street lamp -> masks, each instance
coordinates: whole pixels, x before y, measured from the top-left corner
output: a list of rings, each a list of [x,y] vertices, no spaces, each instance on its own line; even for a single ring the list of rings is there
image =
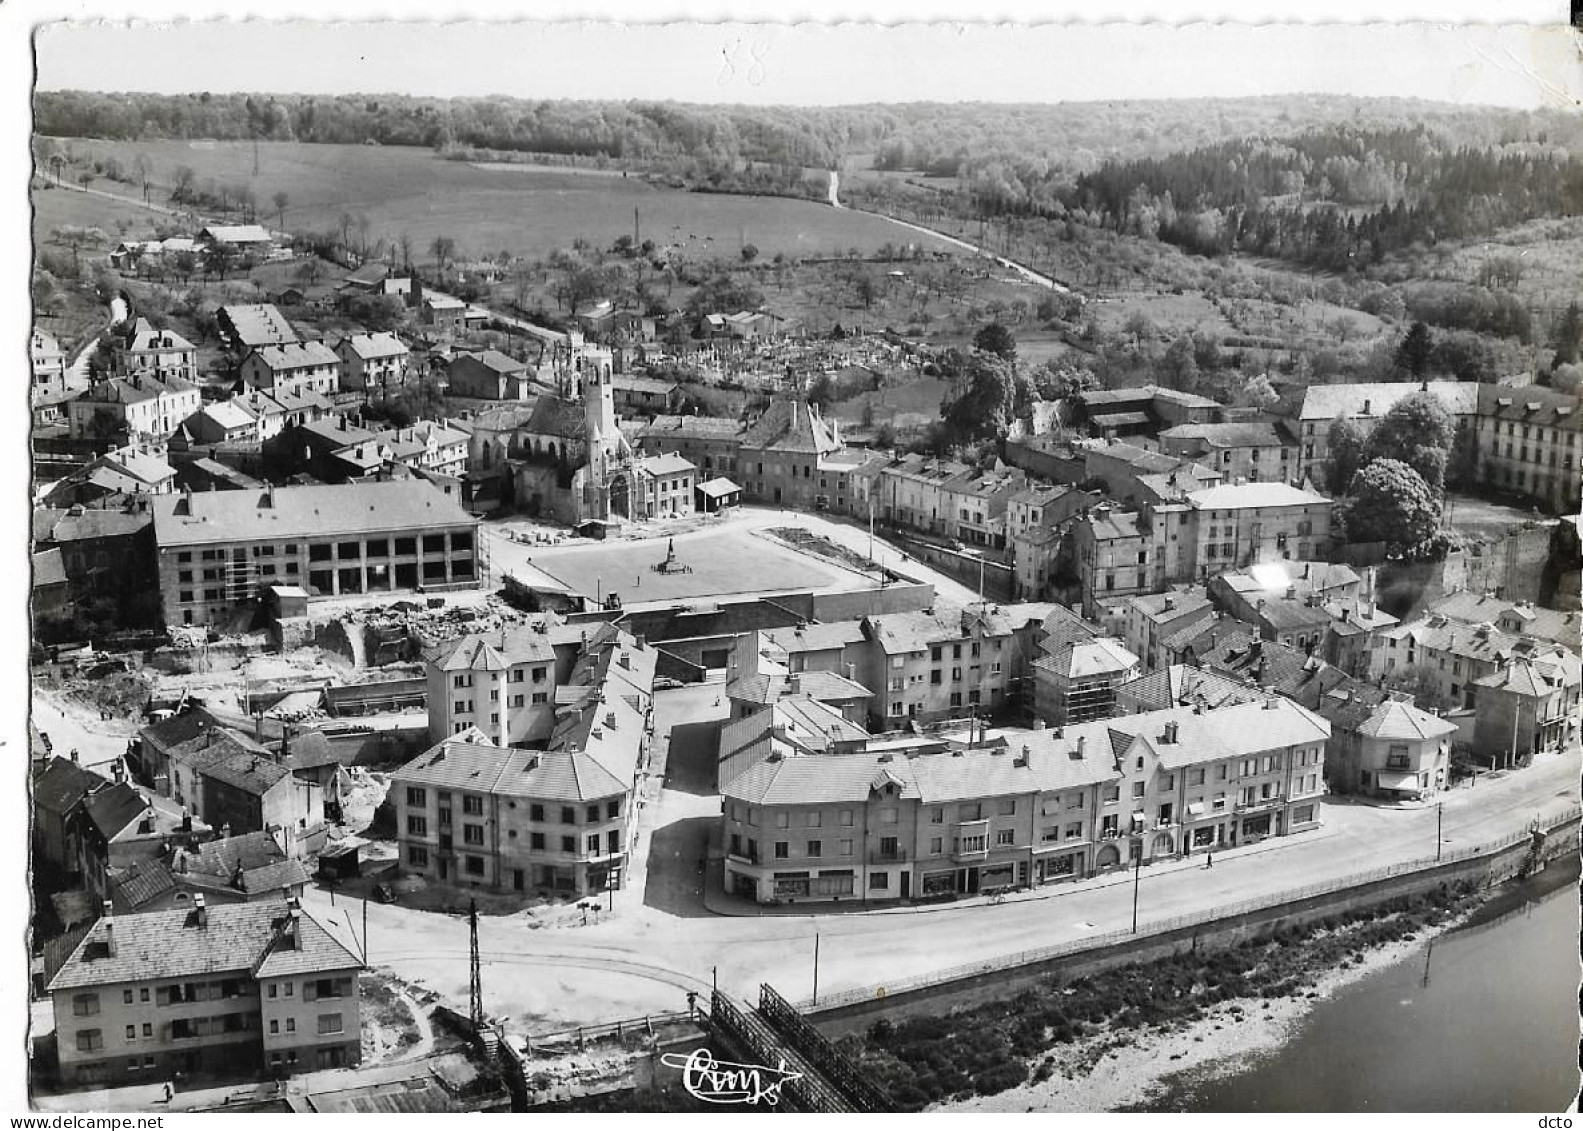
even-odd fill
[[[1132,922],[1131,933],[1136,934],[1137,930],[1137,922],[1139,887],[1141,874],[1142,852],[1141,844],[1135,861],[1133,899],[1132,906]]]

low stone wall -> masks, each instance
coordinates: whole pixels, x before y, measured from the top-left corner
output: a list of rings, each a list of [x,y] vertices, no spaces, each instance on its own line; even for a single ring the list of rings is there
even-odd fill
[[[897,1020],[1002,1000],[1058,972],[1064,977],[1085,976],[1124,964],[1153,962],[1186,951],[1225,949],[1280,927],[1299,925],[1340,912],[1352,911],[1466,880],[1489,887],[1517,876],[1532,849],[1531,841],[1525,840],[1495,852],[1383,879],[1357,887],[1269,906],[1261,909],[1010,968],[991,971],[824,1010],[804,1006],[807,1017],[829,1038],[864,1030],[880,1017]],[[1548,861],[1578,850],[1580,825],[1575,817],[1546,836],[1542,859]]]

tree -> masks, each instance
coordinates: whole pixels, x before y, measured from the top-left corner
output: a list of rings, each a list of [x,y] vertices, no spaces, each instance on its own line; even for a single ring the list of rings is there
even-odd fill
[[[1248,378],[1237,391],[1234,398],[1236,404],[1257,409],[1261,411],[1268,411],[1274,407],[1279,400],[1279,396],[1267,375],[1259,374]]]
[[[1041,399],[1074,403],[1083,392],[1100,388],[1098,378],[1090,369],[1073,366],[1068,362],[1052,360],[1043,364],[1033,375],[1036,389]]]
[[[1576,395],[1583,386],[1583,368],[1575,363],[1566,363],[1555,368],[1550,375],[1550,387],[1558,391],[1569,393]]]
[[[358,213],[355,222],[359,237],[359,251],[360,257],[366,260],[368,256],[368,238],[371,227],[371,223],[366,214]]]
[[[1366,458],[1398,460],[1413,468],[1423,479],[1437,497],[1443,490],[1446,465],[1456,434],[1455,422],[1439,397],[1432,393],[1420,391],[1409,395],[1396,403],[1381,420],[1369,437]]]
[[[695,317],[710,313],[758,309],[763,303],[763,294],[750,283],[739,282],[730,275],[722,272],[712,276],[695,290],[688,300],[686,308],[690,315]]]
[[[1184,392],[1195,392],[1198,386],[1199,371],[1195,355],[1195,343],[1191,334],[1182,334],[1171,343],[1161,360],[1166,386]]]
[[[178,165],[172,173],[172,188],[170,196],[171,201],[180,203],[188,200],[192,193],[196,180],[196,173],[192,167],[185,165]]]
[[[314,286],[323,274],[324,265],[317,255],[309,254],[295,271],[295,277],[309,287]]]
[[[1389,690],[1406,692],[1411,696],[1415,706],[1425,711],[1441,711],[1454,709],[1462,705],[1443,693],[1439,672],[1427,663],[1421,662],[1393,670],[1384,676],[1384,686]]]
[[[823,408],[835,399],[835,384],[830,375],[826,373],[820,373],[813,378],[809,385],[806,395],[806,399],[809,404]]]
[[[215,242],[207,251],[205,262],[206,270],[215,274],[222,282],[226,277],[228,272],[237,262],[239,254],[235,246],[224,242]]]
[[[191,278],[197,269],[198,261],[195,253],[188,250],[175,252],[170,261],[172,270],[178,279],[184,283]]]
[[[276,210],[277,220],[281,230],[285,230],[285,215],[290,202],[289,194],[282,190],[274,193],[272,197],[272,202]]]
[[[1019,373],[1011,362],[992,353],[977,352],[966,359],[962,374],[957,383],[958,393],[943,400],[941,407],[942,420],[952,441],[959,444],[986,439],[997,439],[1005,434],[1013,420],[1028,408],[1034,396],[1032,384],[1026,376]]]
[[[1327,434],[1329,457],[1327,471],[1326,487],[1333,496],[1345,494],[1356,474],[1365,463],[1366,436],[1362,428],[1351,417],[1341,416],[1332,421]]]
[[[743,263],[750,263],[754,261],[759,254],[759,249],[755,244],[747,243],[741,247],[740,253]]]
[[[1567,307],[1558,321],[1552,334],[1551,346],[1555,351],[1555,365],[1577,363],[1583,350],[1583,314],[1577,301],[1573,301]]]
[[[437,273],[443,278],[446,268],[454,258],[456,254],[456,244],[453,238],[446,236],[436,236],[430,245],[429,250],[436,263]]]
[[[1415,321],[1404,336],[1395,354],[1394,364],[1397,369],[1416,378],[1422,377],[1429,366],[1434,343],[1427,325],[1421,321]]]
[[[402,322],[405,315],[405,306],[397,296],[361,294],[353,297],[347,303],[347,314],[351,319],[367,329],[376,333],[396,329]]]
[[[145,153],[139,152],[133,159],[133,168],[142,190],[144,202],[148,203],[151,173],[152,169],[152,162]]]
[[[1422,477],[1407,464],[1391,459],[1375,459],[1356,474],[1350,486],[1351,504],[1346,513],[1347,538],[1354,543],[1383,542],[1396,547],[1416,545],[1434,536],[1440,522],[1440,504]]]
[[[1017,342],[1011,331],[998,322],[991,322],[982,327],[975,335],[973,342],[975,348],[1010,362],[1015,362],[1017,354]]]

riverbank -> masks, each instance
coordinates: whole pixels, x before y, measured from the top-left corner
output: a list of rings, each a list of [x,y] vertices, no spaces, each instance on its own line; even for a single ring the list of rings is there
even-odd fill
[[[1281,924],[1235,946],[1193,948],[1156,961],[1116,967],[1085,977],[1065,978],[1058,974],[1012,997],[942,1015],[876,1023],[866,1034],[846,1037],[841,1045],[895,1099],[898,1110],[1006,1111],[1110,1111],[1143,1105],[1162,1078],[1225,1063],[1227,1072],[1250,1054],[1277,1047],[1312,1003],[1398,959],[1411,948],[1458,923],[1484,901],[1485,893],[1462,883],[1294,926]]]

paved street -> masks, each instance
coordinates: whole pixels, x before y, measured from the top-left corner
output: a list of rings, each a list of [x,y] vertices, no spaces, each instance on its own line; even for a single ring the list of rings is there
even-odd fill
[[[795,1000],[811,991],[814,933],[820,933],[820,992],[865,986],[1129,926],[1133,882],[1129,872],[1031,892],[996,905],[972,902],[840,914],[717,916],[703,908],[696,862],[720,807],[710,779],[714,730],[726,709],[719,684],[658,693],[657,740],[663,743],[667,786],[645,804],[640,820],[641,887],[617,895],[614,915],[600,911],[586,926],[530,928],[523,917],[485,918],[480,925],[486,1010],[539,1031],[682,1008],[687,989],[707,989],[715,967],[721,987],[746,995],[767,980]],[[1436,808],[1386,809],[1343,801],[1326,805],[1326,823],[1320,831],[1216,854],[1210,871],[1194,861],[1149,866],[1140,877],[1140,919],[1144,922],[1214,908],[1435,854]],[[1454,791],[1444,799],[1442,833],[1446,850],[1487,842],[1523,828],[1538,814],[1559,812],[1578,800],[1579,755],[1542,757],[1534,766]],[[461,919],[372,904],[368,909],[372,963],[398,962],[403,973],[465,1005],[467,974],[467,930]],[[316,890],[308,901],[327,902]]]

